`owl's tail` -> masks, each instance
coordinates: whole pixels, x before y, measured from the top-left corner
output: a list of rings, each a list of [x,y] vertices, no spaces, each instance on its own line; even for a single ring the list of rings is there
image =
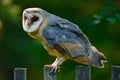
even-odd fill
[[[103,62],[107,62],[107,58],[105,57],[103,53],[99,52],[94,46],[91,46],[91,50],[92,54],[90,56],[92,59],[92,63],[93,61],[94,65],[92,65],[100,68],[103,68],[104,66]]]
[[[75,61],[85,64],[89,65],[100,68],[103,68],[104,66],[103,62],[107,62],[107,58],[103,55],[105,54],[103,54],[97,50],[94,46],[91,46],[90,50],[91,48],[90,52],[91,51],[90,55],[86,57],[87,56],[80,56],[76,58],[74,58]]]

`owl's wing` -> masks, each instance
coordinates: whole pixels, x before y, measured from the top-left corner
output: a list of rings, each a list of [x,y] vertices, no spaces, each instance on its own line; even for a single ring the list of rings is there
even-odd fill
[[[91,46],[91,44],[88,38],[87,37],[77,25],[72,23],[72,22],[69,21],[65,19],[59,18],[58,17],[57,22],[59,25],[61,27],[77,35],[78,37],[82,39],[82,40],[85,44],[85,46],[86,48]]]
[[[58,20],[56,23],[49,25],[44,29],[43,34],[46,39],[48,43],[51,48],[56,48],[59,52],[63,54],[67,54],[71,57],[73,58],[79,56],[79,55],[84,56],[82,55],[87,56],[89,55],[89,49],[88,49],[91,44],[90,43],[88,39],[84,34],[78,27],[79,26],[75,25],[72,23],[66,20],[62,21],[63,20]]]

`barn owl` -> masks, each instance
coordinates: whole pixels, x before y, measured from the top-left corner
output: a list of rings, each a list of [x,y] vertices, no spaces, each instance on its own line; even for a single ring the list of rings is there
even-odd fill
[[[50,65],[51,69],[51,72],[56,72],[58,68],[65,60],[70,59],[71,59],[80,63],[93,66],[96,67],[103,68],[104,66],[103,62],[106,62],[107,60],[105,56],[100,52],[92,45],[87,37],[77,25],[65,19],[61,18],[46,11],[40,8],[28,8],[23,11],[23,17],[22,15],[23,21],[22,19],[23,26],[23,30],[28,33],[31,37],[39,41],[48,52],[49,54],[57,57],[55,61]]]

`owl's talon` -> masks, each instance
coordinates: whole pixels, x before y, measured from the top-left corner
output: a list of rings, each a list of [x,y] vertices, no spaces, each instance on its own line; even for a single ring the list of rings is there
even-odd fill
[[[52,66],[51,64],[52,68],[50,72],[50,73],[54,73],[55,74],[59,69],[59,67],[57,66]]]
[[[53,74],[54,74],[58,71],[61,71],[59,69],[61,68],[59,66],[49,65],[45,65],[50,69],[50,73]]]

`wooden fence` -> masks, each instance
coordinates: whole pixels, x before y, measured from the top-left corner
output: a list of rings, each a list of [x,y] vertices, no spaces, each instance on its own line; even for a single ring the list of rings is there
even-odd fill
[[[91,79],[91,74],[90,76],[91,72],[91,68],[87,66],[77,66],[76,69],[76,80],[91,80],[90,77]],[[14,80],[27,80],[26,75],[27,75],[26,72],[27,74],[27,69],[25,68],[15,68],[14,71]],[[57,74],[51,74],[50,71],[52,69],[47,66],[44,66],[44,80],[57,80],[57,76],[56,78]],[[120,66],[112,66],[111,70],[112,68],[112,74],[111,77],[112,75],[112,80],[120,80]]]

